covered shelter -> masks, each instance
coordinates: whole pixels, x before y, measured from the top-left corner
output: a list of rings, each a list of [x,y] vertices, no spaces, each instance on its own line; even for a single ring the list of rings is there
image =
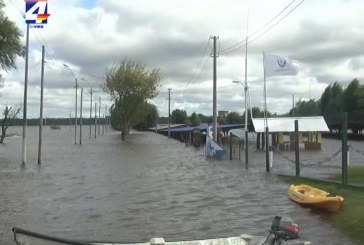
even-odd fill
[[[329,129],[323,117],[321,116],[314,116],[310,117],[291,117],[271,118],[267,118],[268,129],[272,139],[272,146],[280,150],[294,150],[294,144],[295,120],[298,120],[298,127],[299,135],[298,140],[300,149],[313,150],[321,150],[322,135],[320,134],[323,132],[328,132]],[[260,149],[260,136],[262,136],[262,150],[264,147],[264,135],[266,130],[265,119],[263,118],[256,118],[252,120],[254,129],[257,134],[257,149]]]

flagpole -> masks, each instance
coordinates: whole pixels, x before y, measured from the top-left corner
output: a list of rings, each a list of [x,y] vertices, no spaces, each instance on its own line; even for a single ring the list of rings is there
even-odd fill
[[[266,71],[264,63],[265,58],[265,54],[263,50],[263,59],[264,75],[264,86],[263,90],[264,102],[264,128],[268,127],[267,114],[267,104],[266,87]]]
[[[248,54],[248,29],[249,11],[249,6],[248,4],[247,13],[247,17],[246,32],[246,36],[245,55],[245,84],[244,88],[245,96],[245,136],[245,164],[248,165],[248,126],[247,128],[248,121],[247,102],[247,92],[248,88],[247,75],[247,68],[248,62],[247,58]]]
[[[266,172],[268,172],[270,171],[269,160],[269,148],[268,150],[269,144],[269,130],[267,116],[267,104],[266,79],[266,69],[264,63],[265,65],[265,54],[263,50],[263,58],[264,76],[264,119],[265,138],[266,138],[265,141],[266,161]]]

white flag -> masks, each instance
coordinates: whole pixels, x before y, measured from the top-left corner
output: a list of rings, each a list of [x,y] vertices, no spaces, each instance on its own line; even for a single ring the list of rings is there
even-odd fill
[[[292,60],[288,58],[276,55],[270,54],[264,54],[263,57],[264,70],[265,74],[266,77],[271,76],[292,75],[297,75],[298,73],[298,61],[296,60]]]

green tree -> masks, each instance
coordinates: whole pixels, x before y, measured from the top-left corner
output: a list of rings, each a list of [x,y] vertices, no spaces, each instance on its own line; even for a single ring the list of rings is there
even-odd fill
[[[187,114],[185,110],[177,109],[175,109],[171,114],[171,123],[178,124],[187,124],[188,122],[188,118]]]
[[[11,69],[16,68],[15,61],[17,56],[23,56],[24,52],[24,49],[21,43],[20,38],[21,34],[15,23],[9,20],[7,16],[3,13],[4,4],[2,0],[0,0],[0,67],[6,71]]]
[[[331,84],[327,87],[326,88],[321,96],[319,105],[322,114],[325,115],[325,111],[330,107],[331,108],[335,108],[335,110],[340,111],[341,111],[341,102],[343,90],[342,86],[337,82],[333,83],[335,84]]]
[[[106,69],[106,79],[102,87],[110,96],[114,102],[114,106],[112,107],[111,114],[112,122],[116,127],[121,129],[122,139],[124,140],[131,127],[141,122],[148,113],[148,107],[146,104],[148,100],[154,98],[157,94],[157,89],[159,85],[161,77],[160,73],[158,69],[154,69],[151,71],[147,71],[144,65],[128,60],[124,60],[119,64]]]
[[[320,109],[322,114],[327,122],[330,124],[330,122],[340,122],[340,117],[342,110],[342,105],[341,105],[343,90],[342,86],[337,82],[333,83],[335,84],[331,84],[327,87],[326,88],[321,96],[319,104]]]
[[[357,93],[360,89],[360,85],[358,80],[356,79],[354,79],[343,92],[342,95],[342,110],[346,112],[349,112],[357,110],[358,106],[358,100],[359,98]]]
[[[203,114],[199,113],[198,116],[200,119],[201,123],[212,123],[213,119],[212,120],[212,116],[204,116]]]
[[[229,112],[226,118],[226,123],[231,124],[239,124],[243,123],[243,119],[241,115],[239,113],[235,112]]]
[[[361,85],[356,93],[356,97],[358,98],[357,101],[357,108],[360,110],[364,109],[364,86],[362,85]]]
[[[198,115],[194,112],[193,112],[190,117],[189,120],[191,124],[191,126],[199,126],[201,123],[201,121]]]
[[[300,116],[316,116],[321,115],[320,109],[319,107],[319,103],[313,99],[312,99],[308,101],[302,101],[301,99],[295,104],[295,108],[290,110],[289,115]]]
[[[264,118],[264,110],[262,110],[258,107],[254,107],[251,109],[253,117],[254,118]],[[271,115],[268,111],[267,113],[267,117],[269,117]],[[250,110],[250,109],[248,109],[248,112],[250,116]]]
[[[146,130],[148,129],[156,126],[156,121],[158,117],[158,113],[157,109],[155,105],[149,103],[145,103],[141,110],[139,111],[142,111],[141,115],[139,115],[141,119],[139,123],[134,126],[135,129],[142,130]]]

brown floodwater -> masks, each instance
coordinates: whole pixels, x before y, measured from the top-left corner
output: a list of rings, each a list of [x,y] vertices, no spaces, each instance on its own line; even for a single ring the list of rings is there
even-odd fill
[[[254,150],[254,144],[250,144],[249,166],[238,160],[235,152],[233,162],[225,158],[221,160],[205,159],[203,155],[203,149],[195,149],[177,141],[151,132],[133,132],[123,143],[118,132],[111,131],[101,135],[89,137],[88,127],[84,127],[82,145],[74,145],[74,132],[65,126],[58,130],[44,129],[42,166],[37,166],[38,128],[28,127],[28,152],[26,168],[21,168],[21,137],[7,138],[4,145],[0,145],[0,244],[14,244],[11,229],[15,226],[56,236],[85,240],[98,240],[122,242],[144,242],[153,237],[164,237],[167,241],[201,239],[219,237],[235,236],[243,233],[266,236],[274,216],[279,215],[290,217],[300,225],[302,239],[309,240],[314,244],[356,244],[343,235],[333,226],[330,214],[302,207],[290,201],[287,196],[288,185],[277,178],[275,173],[285,173],[294,175],[294,165],[286,159],[294,159],[294,153],[285,152],[285,158],[275,153],[273,169],[266,174],[264,152]],[[300,174],[319,177],[340,172],[340,155],[326,163],[318,165],[310,163],[329,157],[340,148],[340,141],[324,139],[322,152],[301,152],[301,159],[307,166],[302,167]],[[360,163],[364,157],[358,153],[351,155],[351,161]],[[363,149],[362,142],[354,142],[356,149]],[[19,128],[14,128],[9,131],[21,132]]]

